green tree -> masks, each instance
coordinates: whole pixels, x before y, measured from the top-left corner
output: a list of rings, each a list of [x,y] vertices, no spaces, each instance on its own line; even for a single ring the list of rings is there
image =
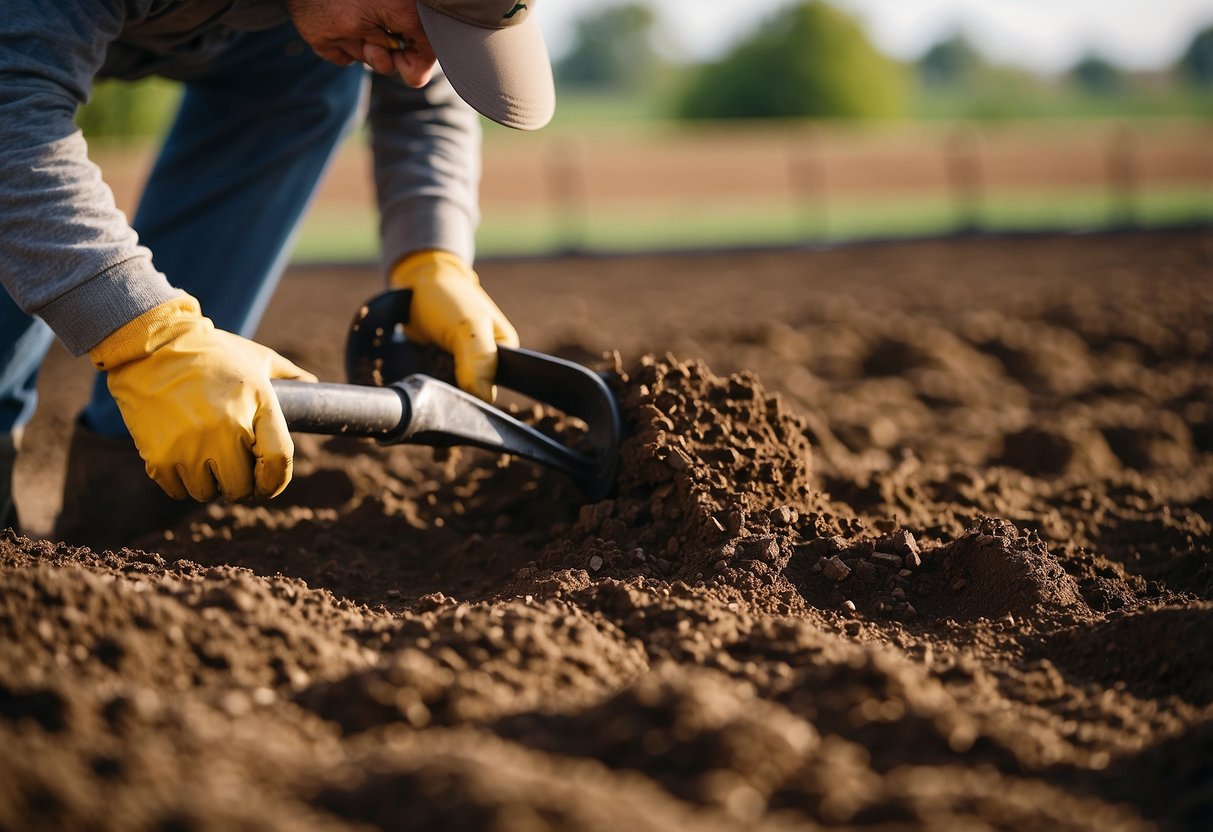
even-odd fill
[[[599,91],[632,91],[641,88],[660,62],[653,45],[653,31],[656,19],[652,10],[647,6],[635,3],[603,7],[595,13],[577,21],[571,49],[553,65],[556,81],[566,86]]]
[[[762,118],[817,117],[868,118],[898,115],[904,110],[906,94],[903,69],[874,47],[856,21],[821,0],[811,0],[781,11],[735,47],[720,60],[702,67],[695,75],[677,110],[683,118]]]
[[[924,86],[932,88],[954,88],[966,86],[971,83],[974,77],[987,64],[982,56],[963,35],[957,33],[933,45],[918,59],[917,66],[919,76]]]
[[[1196,34],[1178,63],[1177,70],[1186,81],[1195,86],[1207,89],[1213,88],[1213,25],[1210,25]]]
[[[1078,61],[1070,71],[1070,77],[1073,83],[1084,91],[1098,95],[1113,95],[1124,91],[1125,79],[1123,71],[1113,63],[1096,54],[1088,54]]]

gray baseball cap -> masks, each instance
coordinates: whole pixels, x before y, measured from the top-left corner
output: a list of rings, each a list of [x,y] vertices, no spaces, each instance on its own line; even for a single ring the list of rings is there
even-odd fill
[[[555,91],[550,58],[540,30],[531,16],[536,0],[418,0],[417,9],[426,35],[445,74],[458,94],[481,114],[505,126],[525,130],[537,130],[549,122],[555,111]]]

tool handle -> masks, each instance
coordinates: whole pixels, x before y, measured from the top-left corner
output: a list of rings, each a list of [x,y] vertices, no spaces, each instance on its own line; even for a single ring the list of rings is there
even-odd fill
[[[622,432],[621,419],[612,394],[602,377],[587,368],[563,359],[529,350],[498,345],[495,383],[581,419],[587,424],[594,446],[601,451],[603,479],[613,479],[615,461]],[[426,348],[404,337],[403,326],[409,319],[413,291],[403,289],[386,291],[369,300],[357,313],[348,333],[345,356],[347,379],[358,384],[377,385],[389,384],[419,373],[453,384],[453,365],[436,366]]]
[[[496,384],[553,407],[586,423],[589,454],[569,449],[498,410],[455,389],[451,359],[408,340],[404,334],[412,302],[412,290],[388,290],[369,300],[356,314],[348,332],[345,357],[347,378],[359,385],[395,386],[408,401],[406,415],[413,423],[395,436],[382,441],[437,445],[466,444],[522,456],[570,474],[592,500],[602,499],[614,488],[623,428],[618,405],[602,376],[575,363],[541,353],[498,345]]]
[[[272,385],[289,428],[294,431],[306,433],[370,437],[389,442],[408,427],[411,416],[407,400],[395,387],[371,387],[356,385],[273,380]]]
[[[568,474],[595,500],[604,498],[611,484],[599,481],[597,461],[567,447],[496,408],[440,380],[421,374],[414,374],[391,386],[406,398],[411,412],[409,424],[396,438],[380,441],[385,443],[398,442],[444,447],[462,445],[520,456]]]
[[[599,463],[570,449],[457,388],[422,374],[415,374],[387,387],[274,380],[272,384],[289,428],[295,432],[375,438],[383,445],[404,443],[444,447],[463,445],[520,456],[559,470],[571,476],[594,499],[604,498],[611,485],[599,475]]]

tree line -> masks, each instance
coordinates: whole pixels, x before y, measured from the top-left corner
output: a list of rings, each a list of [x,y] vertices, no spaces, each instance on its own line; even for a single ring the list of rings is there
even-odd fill
[[[653,42],[658,19],[649,7],[636,1],[605,7],[576,24],[571,48],[555,64],[558,81],[567,89],[642,94],[654,81],[668,90],[668,113],[685,119],[825,117],[830,118],[888,117],[907,114],[915,97],[968,93],[972,116],[1012,115],[1016,102],[1033,95],[1047,95],[1061,87],[1094,96],[1114,96],[1141,87],[1149,90],[1168,86],[1213,94],[1213,25],[1196,34],[1182,56],[1168,72],[1146,76],[1124,70],[1109,59],[1094,53],[1082,57],[1062,79],[1047,79],[1021,68],[992,64],[963,34],[954,34],[929,47],[916,61],[898,62],[878,50],[855,19],[823,0],[806,0],[775,13],[716,60],[684,66],[660,56]]]
[[[1173,67],[1161,73],[1132,73],[1094,52],[1083,57],[1062,78],[1043,78],[1025,69],[992,63],[961,33],[946,37],[912,61],[898,61],[879,51],[857,20],[824,0],[805,0],[774,13],[715,60],[694,64],[670,58],[657,47],[659,21],[651,7],[637,0],[627,0],[600,8],[576,23],[570,47],[553,65],[561,91],[642,97],[655,102],[653,115],[683,119],[824,118],[866,119],[931,114],[980,118],[1023,115],[1050,97],[1078,93],[1087,97],[1112,99],[1137,92],[1191,90],[1206,115],[1213,115],[1213,25],[1197,33]],[[80,111],[78,122],[91,139],[160,133],[170,118],[180,89],[167,82],[151,80],[134,84],[102,83],[95,88],[92,101]],[[1073,104],[1066,98],[1057,107]]]

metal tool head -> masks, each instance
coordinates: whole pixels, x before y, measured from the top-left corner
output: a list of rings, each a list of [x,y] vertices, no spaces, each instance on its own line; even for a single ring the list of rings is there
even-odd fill
[[[544,353],[499,346],[495,383],[582,420],[587,425],[588,453],[569,448],[497,409],[453,387],[453,362],[447,353],[409,341],[404,334],[413,292],[395,289],[372,298],[358,311],[348,333],[345,357],[347,376],[352,383],[380,386],[407,384],[408,388],[431,403],[417,410],[429,414],[398,441],[434,445],[470,445],[521,456],[569,474],[593,501],[606,497],[615,486],[623,421],[615,398],[602,376],[585,367]],[[459,425],[479,424],[476,430],[462,430]],[[484,424],[493,426],[486,435]]]

